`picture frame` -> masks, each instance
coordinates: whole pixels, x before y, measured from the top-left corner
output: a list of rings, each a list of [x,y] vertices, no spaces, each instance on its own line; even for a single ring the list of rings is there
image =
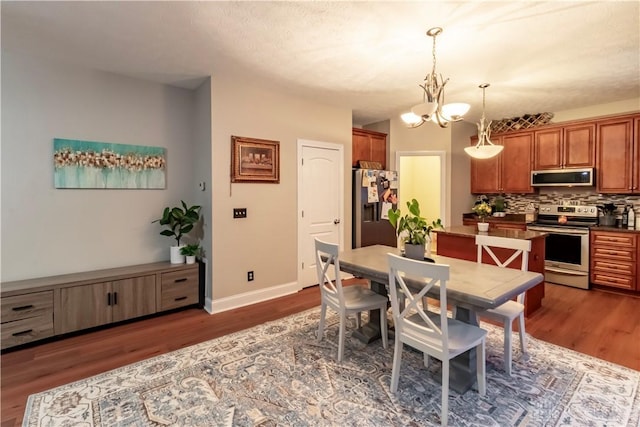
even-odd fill
[[[231,183],[279,183],[280,177],[279,152],[279,141],[264,140],[260,139],[236,136],[231,136]]]

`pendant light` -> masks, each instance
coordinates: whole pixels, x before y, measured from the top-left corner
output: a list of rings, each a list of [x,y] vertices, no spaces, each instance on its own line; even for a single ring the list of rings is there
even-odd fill
[[[490,141],[491,121],[487,124],[485,114],[485,89],[491,85],[485,82],[478,87],[482,89],[483,95],[483,107],[481,121],[477,124],[478,130],[478,141],[476,145],[472,147],[467,147],[463,150],[470,156],[476,159],[486,159],[491,158],[499,154],[504,148],[502,145],[495,145]]]
[[[469,109],[469,105],[464,103],[458,103],[444,104],[444,87],[449,80],[436,73],[436,38],[443,30],[439,26],[428,30],[426,34],[433,38],[432,57],[433,65],[431,73],[427,74],[423,84],[419,85],[423,91],[423,102],[412,107],[411,112],[405,113],[401,115],[402,120],[411,128],[419,127],[427,121],[432,121],[437,123],[440,127],[445,128],[448,126],[449,122],[460,121]]]

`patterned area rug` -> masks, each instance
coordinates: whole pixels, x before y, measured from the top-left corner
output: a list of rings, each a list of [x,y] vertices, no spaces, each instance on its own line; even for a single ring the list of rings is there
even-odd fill
[[[347,335],[344,363],[336,364],[337,318],[329,309],[327,336],[319,345],[314,339],[320,310],[314,309],[293,316],[147,360],[30,396],[23,426],[339,426],[419,426],[440,425],[439,363],[435,361],[424,369],[422,354],[404,349],[398,394],[389,393],[393,345],[384,351],[379,340],[367,346]],[[482,323],[489,332],[487,344],[487,396],[481,397],[473,389],[461,395],[451,390],[449,424],[462,426],[638,426],[640,414],[639,372],[529,338],[529,359],[525,360],[518,354],[514,355],[513,377],[508,377],[502,370],[502,329]]]

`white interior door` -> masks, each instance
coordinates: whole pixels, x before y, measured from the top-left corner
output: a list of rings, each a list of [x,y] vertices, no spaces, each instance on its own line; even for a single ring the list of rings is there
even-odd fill
[[[314,256],[314,241],[316,237],[328,242],[337,243],[342,247],[344,201],[344,150],[343,145],[305,140],[298,140],[298,208],[299,213],[298,234],[298,251],[299,265],[298,282],[301,288],[317,284],[316,266]]]

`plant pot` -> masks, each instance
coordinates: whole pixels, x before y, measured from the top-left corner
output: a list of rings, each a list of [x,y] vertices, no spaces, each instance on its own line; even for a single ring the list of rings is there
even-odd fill
[[[170,249],[170,260],[171,264],[181,264],[185,263],[185,256],[180,254],[180,252],[181,248],[185,246],[183,245],[179,245],[181,246],[171,246]]]
[[[425,256],[425,245],[423,244],[417,245],[413,244],[405,243],[405,255],[407,258],[424,261]]]
[[[487,232],[489,228],[489,223],[483,222],[478,222],[477,225],[478,231],[485,232]]]
[[[194,255],[192,256],[186,256],[186,264],[195,264],[196,260],[196,256]]]

